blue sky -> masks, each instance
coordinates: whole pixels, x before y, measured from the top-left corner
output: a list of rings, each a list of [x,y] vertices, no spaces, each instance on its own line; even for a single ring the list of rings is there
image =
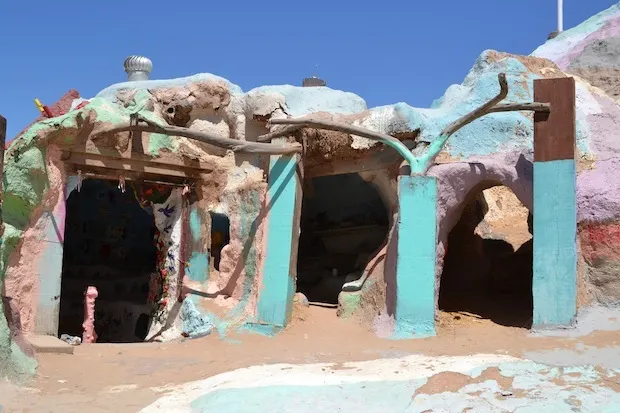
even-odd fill
[[[357,93],[373,106],[403,101],[415,106],[426,107],[450,85],[461,82],[479,54],[486,48],[520,54],[530,54],[556,28],[556,0],[388,0],[372,2],[368,0],[256,1],[216,1],[109,0],[100,2],[69,0],[54,2],[39,0],[4,0],[0,12],[0,48],[3,52],[0,69],[0,113],[8,119],[8,137],[11,138],[39,114],[32,100],[37,96],[45,103],[53,103],[69,89],[75,88],[85,97],[91,97],[106,86],[127,79],[121,63],[130,54],[146,54],[154,63],[152,78],[173,78],[204,72],[220,75],[248,90],[259,85],[276,84],[299,84],[303,78],[318,73],[333,88]],[[573,27],[592,15],[615,4],[613,0],[565,0],[565,28]]]

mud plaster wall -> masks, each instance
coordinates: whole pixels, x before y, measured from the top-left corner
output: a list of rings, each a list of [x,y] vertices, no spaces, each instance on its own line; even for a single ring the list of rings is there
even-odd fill
[[[58,308],[42,311],[40,299],[46,300],[47,295],[58,295],[54,291],[60,288],[53,283],[60,280],[59,274],[62,267],[62,239],[64,232],[65,175],[59,157],[59,149],[50,144],[44,151],[34,147],[19,154],[16,167],[9,170],[7,176],[22,180],[23,186],[7,185],[7,206],[5,216],[6,226],[5,237],[15,244],[4,243],[5,257],[9,257],[6,272],[5,294],[12,298],[15,315],[11,318],[15,326],[25,333],[32,333],[41,327],[40,321],[49,321],[52,325],[46,327],[46,333],[54,335]],[[257,248],[242,248],[257,241],[249,238],[256,236],[260,243],[260,232],[253,230],[252,224],[260,209],[262,172],[248,164],[236,168],[234,158],[229,157],[219,161],[230,173],[218,173],[226,179],[219,187],[223,203],[219,202],[217,194],[213,195],[214,183],[210,180],[199,187],[200,194],[209,194],[206,199],[201,199],[200,203],[222,211],[231,217],[231,246],[223,253],[223,268],[219,277],[214,277],[215,281],[226,280],[227,287],[221,292],[251,307],[253,303],[249,296],[253,286],[245,278],[254,280],[255,270],[247,272],[247,268],[256,268]],[[23,195],[30,195],[27,201],[42,203],[32,209],[30,220],[23,201]],[[56,253],[58,264],[50,268],[49,251],[52,245],[57,249],[61,250]],[[178,245],[181,221],[176,217],[173,226],[176,236],[173,245]],[[178,291],[177,283],[171,283],[168,290],[175,295]],[[173,298],[167,304],[167,314],[172,310],[171,306],[177,300]],[[181,333],[173,328],[164,338]],[[10,245],[16,248],[11,256],[5,248]],[[42,292],[43,285],[51,289],[49,294]],[[24,229],[23,233],[13,227],[11,223]],[[166,145],[164,141],[160,139],[156,146]],[[151,336],[157,328],[162,325],[153,325]],[[56,278],[50,276],[55,270],[58,274]],[[38,312],[45,317],[37,317]],[[181,266],[179,262],[174,271]],[[47,161],[42,160],[47,155]]]
[[[580,287],[578,296],[579,304],[584,305],[599,303],[610,306],[620,304],[620,277],[617,270],[618,266],[616,230],[619,221],[618,208],[620,201],[618,179],[618,152],[620,144],[617,138],[618,98],[620,75],[617,68],[618,58],[616,52],[620,35],[620,3],[614,5],[538,48],[532,55],[550,59],[561,69],[581,77],[600,89],[589,88],[592,93],[578,96],[578,107],[585,131],[591,134],[590,148],[596,153],[589,168],[579,171],[577,183],[580,255],[579,264]]]
[[[85,130],[96,132],[105,127],[128,122],[130,114],[139,114],[159,124],[183,124],[240,139],[250,139],[262,129],[247,126],[252,122],[267,119],[275,114],[294,117],[323,111],[357,125],[426,142],[432,142],[447,124],[486,101],[498,92],[497,73],[507,73],[510,92],[505,103],[532,100],[533,80],[537,78],[564,76],[562,60],[574,52],[561,45],[574,46],[595,32],[604,35],[612,25],[610,17],[620,9],[616,7],[593,23],[589,21],[572,33],[564,32],[536,55],[550,58],[559,64],[533,57],[515,56],[489,51],[482,53],[461,85],[452,85],[429,109],[418,109],[402,103],[367,110],[364,100],[352,94],[325,88],[299,88],[285,85],[260,87],[244,94],[239,87],[222,78],[207,74],[180,79],[119,84],[104,90],[85,107],[62,116],[35,124],[16,140],[6,154],[5,173],[7,219],[3,241],[3,273],[8,264],[19,262],[19,254],[9,257],[20,241],[20,237],[38,223],[45,197],[50,197],[48,208],[54,208],[56,196],[46,195],[47,181],[46,149],[50,143],[66,145],[85,136],[79,134]],[[532,117],[521,113],[490,114],[454,134],[430,173],[439,179],[438,216],[440,224],[437,275],[438,281],[445,248],[441,244],[458,218],[459,210],[470,189],[487,180],[510,187],[524,205],[531,207]],[[617,221],[620,208],[620,180],[618,174],[620,143],[615,137],[620,115],[619,106],[603,92],[577,78],[577,145],[579,153],[577,189],[578,217],[581,225],[606,225]],[[146,152],[153,155],[169,152],[213,163],[212,179],[203,179],[200,198],[215,207],[220,202],[230,171],[239,172],[240,159],[208,156],[204,147],[184,139],[153,134],[144,137]],[[368,154],[387,163],[400,161],[380,145],[359,137],[346,137],[335,145],[317,145],[312,148],[317,158],[332,156],[337,159],[355,155],[355,161],[362,165]],[[595,282],[603,264],[591,258],[582,261],[597,274],[583,271],[588,299],[618,301],[609,285],[615,280]],[[245,217],[259,216],[256,207],[264,191],[252,187],[250,201],[242,204],[247,213],[236,220],[231,215],[231,225],[246,229]],[[128,147],[126,137],[119,137],[112,144],[121,149]],[[589,237],[595,250],[600,247],[596,237]],[[230,247],[231,252],[242,250],[241,244]],[[16,149],[20,152],[18,161],[12,160]],[[239,230],[240,237],[252,233]]]

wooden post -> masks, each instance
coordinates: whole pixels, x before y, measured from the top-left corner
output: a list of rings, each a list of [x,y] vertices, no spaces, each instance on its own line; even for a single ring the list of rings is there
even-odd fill
[[[576,314],[577,280],[577,251],[576,244],[577,228],[576,205],[576,175],[575,156],[576,134],[575,107],[575,83],[572,77],[551,79],[538,79],[534,81],[534,98],[536,102],[550,103],[550,113],[536,113],[534,117],[534,211],[533,301],[534,305],[533,327],[567,326],[572,323]]]
[[[2,203],[3,199],[3,188],[4,166],[4,157],[6,141],[6,136],[7,122],[5,118],[0,115],[0,170],[2,174],[2,179],[0,179],[0,238],[4,232]]]
[[[437,231],[437,181],[435,177],[418,175],[403,175],[398,177],[398,190],[399,208],[397,226],[396,296],[395,323],[394,339],[435,336],[435,282]]]

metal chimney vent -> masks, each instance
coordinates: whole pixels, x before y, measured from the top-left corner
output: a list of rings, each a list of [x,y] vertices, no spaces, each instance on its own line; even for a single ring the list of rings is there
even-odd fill
[[[124,69],[128,76],[128,81],[136,81],[149,80],[153,65],[151,60],[146,57],[137,55],[133,55],[128,57],[124,62]]]
[[[302,87],[317,87],[326,86],[326,81],[319,78],[315,76],[309,78],[305,78],[302,83]]]

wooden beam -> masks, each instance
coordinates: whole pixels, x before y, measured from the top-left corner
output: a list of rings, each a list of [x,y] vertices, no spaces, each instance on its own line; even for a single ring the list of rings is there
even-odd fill
[[[542,103],[549,103],[551,108],[550,113],[536,112],[534,116],[534,160],[540,162],[569,159],[574,159],[575,155],[576,136],[575,107],[575,80],[571,77],[564,78],[542,79],[534,79],[534,101]]]
[[[81,151],[71,150],[63,151],[63,157],[68,157],[73,153],[104,158],[110,158],[130,161],[140,163],[164,165],[174,167],[199,170],[207,172],[213,170],[213,164],[202,162],[198,160],[172,155],[165,152],[158,156],[154,157],[144,153],[134,152],[124,154],[112,149],[106,150],[107,149],[94,146]]]
[[[70,158],[63,160],[67,163],[78,166],[93,167],[102,169],[113,170],[121,174],[128,173],[135,173],[164,176],[187,178],[200,178],[200,170],[182,170],[178,167],[168,167],[170,166],[154,163],[148,164],[138,161],[123,159],[112,159],[90,154],[71,153]]]
[[[83,178],[88,178],[115,181],[119,180],[120,174],[124,177],[126,181],[131,181],[139,183],[150,183],[159,185],[180,187],[186,184],[191,184],[198,180],[192,178],[176,177],[148,174],[143,174],[136,172],[116,171],[118,170],[76,165],[69,165],[68,170],[71,174],[76,175],[80,171]]]

